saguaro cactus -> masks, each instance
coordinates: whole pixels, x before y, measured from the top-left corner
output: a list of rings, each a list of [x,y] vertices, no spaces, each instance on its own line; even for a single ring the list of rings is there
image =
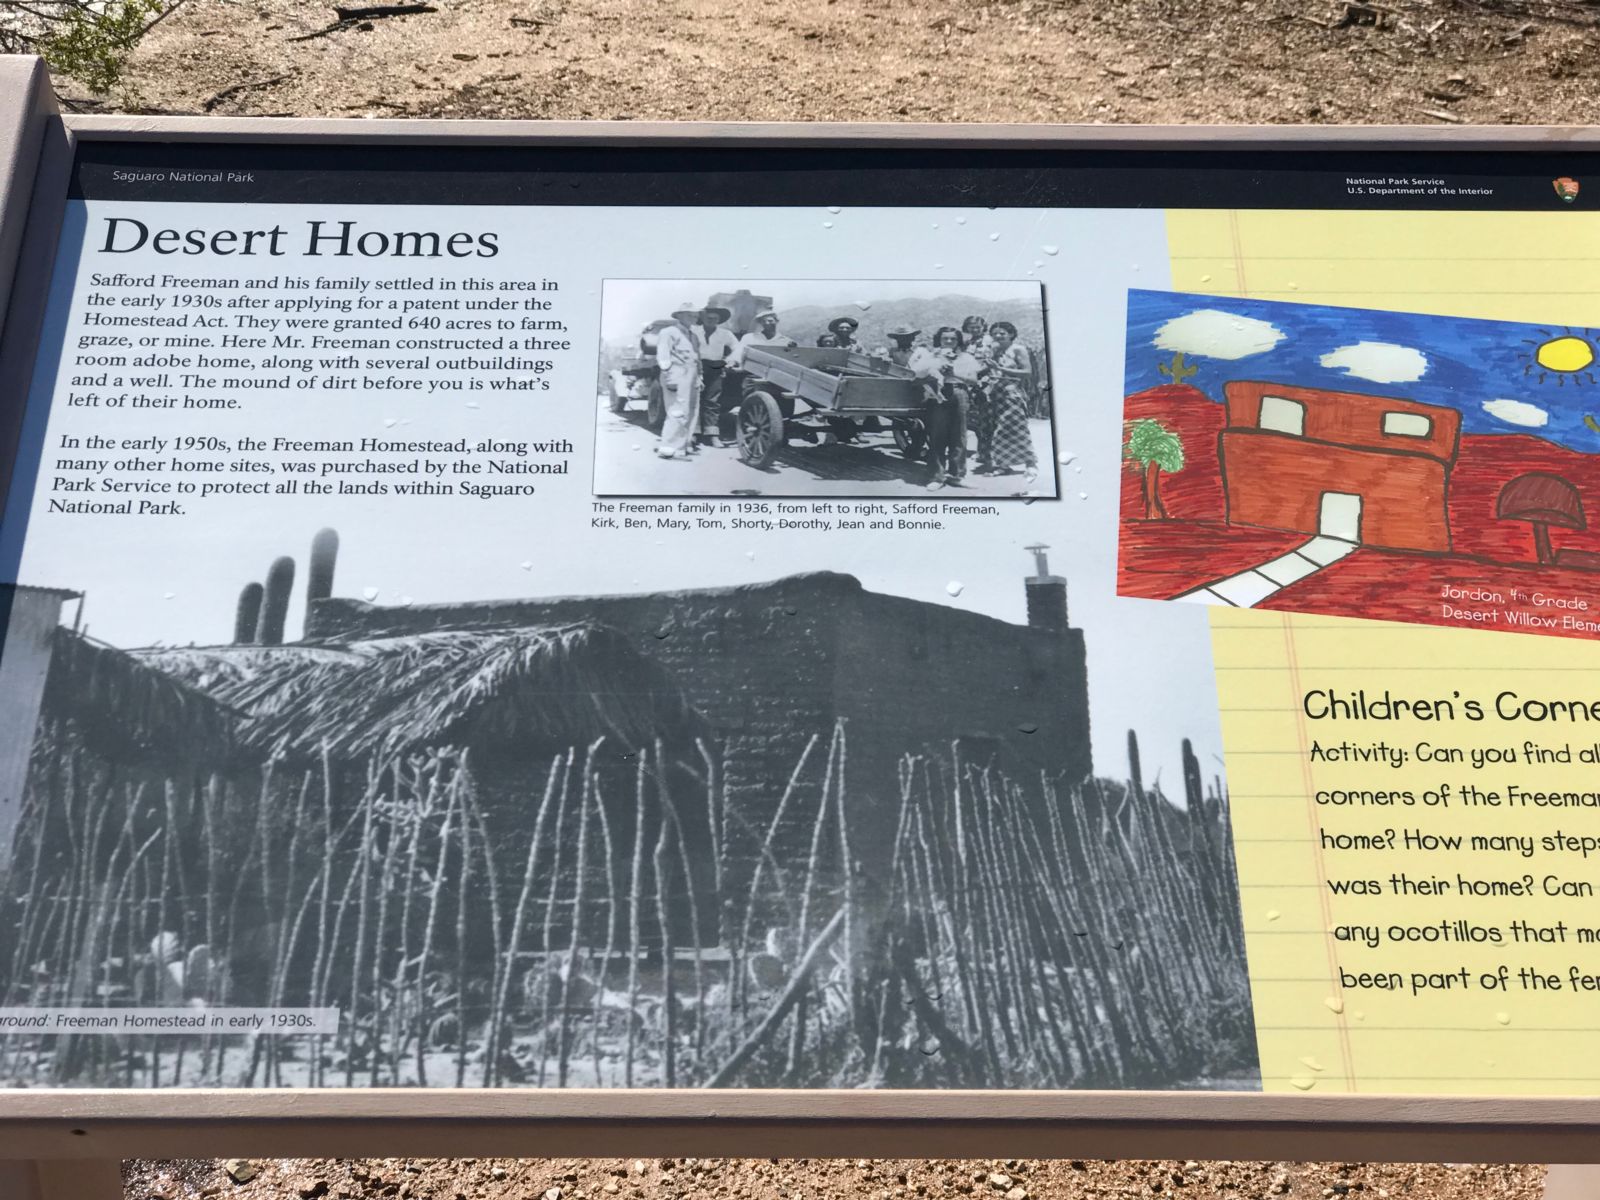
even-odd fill
[[[328,527],[317,532],[312,541],[308,569],[306,596],[308,607],[311,602],[331,597],[336,563],[339,546],[339,536],[336,530]]]
[[[233,643],[237,645],[246,645],[255,643],[263,600],[264,589],[259,582],[250,582],[242,588],[238,600],[233,638]]]
[[[268,571],[264,596],[257,629],[256,643],[263,645],[282,645],[289,601],[294,584],[295,564],[293,557],[283,556],[275,560]]]

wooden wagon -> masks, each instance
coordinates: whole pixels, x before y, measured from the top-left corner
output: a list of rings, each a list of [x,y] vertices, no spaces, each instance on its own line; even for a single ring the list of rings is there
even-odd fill
[[[738,424],[738,447],[743,462],[764,468],[792,437],[815,444],[829,437],[848,441],[864,429],[891,427],[897,447],[910,460],[920,460],[926,447],[925,411],[928,397],[923,384],[912,372],[885,359],[836,348],[753,346],[746,348],[742,369],[746,374]]]

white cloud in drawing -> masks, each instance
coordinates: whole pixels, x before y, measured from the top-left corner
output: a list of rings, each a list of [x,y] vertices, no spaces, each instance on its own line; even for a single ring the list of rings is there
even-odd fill
[[[1412,382],[1421,378],[1429,367],[1426,356],[1416,349],[1392,343],[1363,341],[1340,347],[1320,357],[1322,367],[1345,372],[1347,376],[1380,383],[1395,383]]]
[[[1215,309],[1201,309],[1168,320],[1156,332],[1153,343],[1158,349],[1226,360],[1235,360],[1273,350],[1287,335],[1268,322]]]
[[[1549,419],[1548,411],[1532,403],[1510,399],[1493,399],[1482,403],[1482,408],[1493,417],[1512,425],[1534,428],[1545,426]]]

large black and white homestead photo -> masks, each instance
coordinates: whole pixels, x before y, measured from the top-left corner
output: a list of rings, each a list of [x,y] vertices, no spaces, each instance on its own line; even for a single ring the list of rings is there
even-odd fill
[[[752,280],[609,280],[604,283],[594,486],[597,495],[909,496],[936,492],[948,498],[1053,497],[1057,494],[1052,400],[1042,286],[1034,281]]]
[[[338,594],[340,537],[328,528],[298,557],[264,561],[231,614],[210,613],[203,625],[234,628],[226,644],[118,648],[95,639],[80,618],[95,600],[66,590],[11,587],[0,718],[5,854],[0,945],[4,1008],[338,1008],[338,1033],[66,1036],[19,1029],[0,1036],[0,1077],[12,1085],[1102,1087],[1253,1086],[1256,1067],[1226,792],[1184,741],[1179,785],[1143,778],[1135,732],[1125,761],[1093,762],[1086,640],[1043,545],[1016,554],[1015,622],[930,599],[870,591],[850,575],[823,571],[686,591],[390,605]]]

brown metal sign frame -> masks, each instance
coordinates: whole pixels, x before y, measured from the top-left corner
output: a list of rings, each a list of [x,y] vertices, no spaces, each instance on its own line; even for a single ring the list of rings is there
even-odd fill
[[[1588,1162],[1600,1158],[1600,1098],[1030,1091],[934,1091],[290,1089],[158,1090],[120,1088],[0,1091],[0,1160],[63,1160],[0,1177],[41,1197],[121,1195],[108,1163],[119,1158],[242,1155],[606,1155],[615,1153],[772,1156],[993,1155]],[[428,146],[780,146],[1232,151],[1243,150],[1600,151],[1600,128],[1192,127],[733,124],[255,119],[60,115],[38,59],[0,59],[0,411],[22,403],[26,394],[76,146],[86,142],[209,142]]]

